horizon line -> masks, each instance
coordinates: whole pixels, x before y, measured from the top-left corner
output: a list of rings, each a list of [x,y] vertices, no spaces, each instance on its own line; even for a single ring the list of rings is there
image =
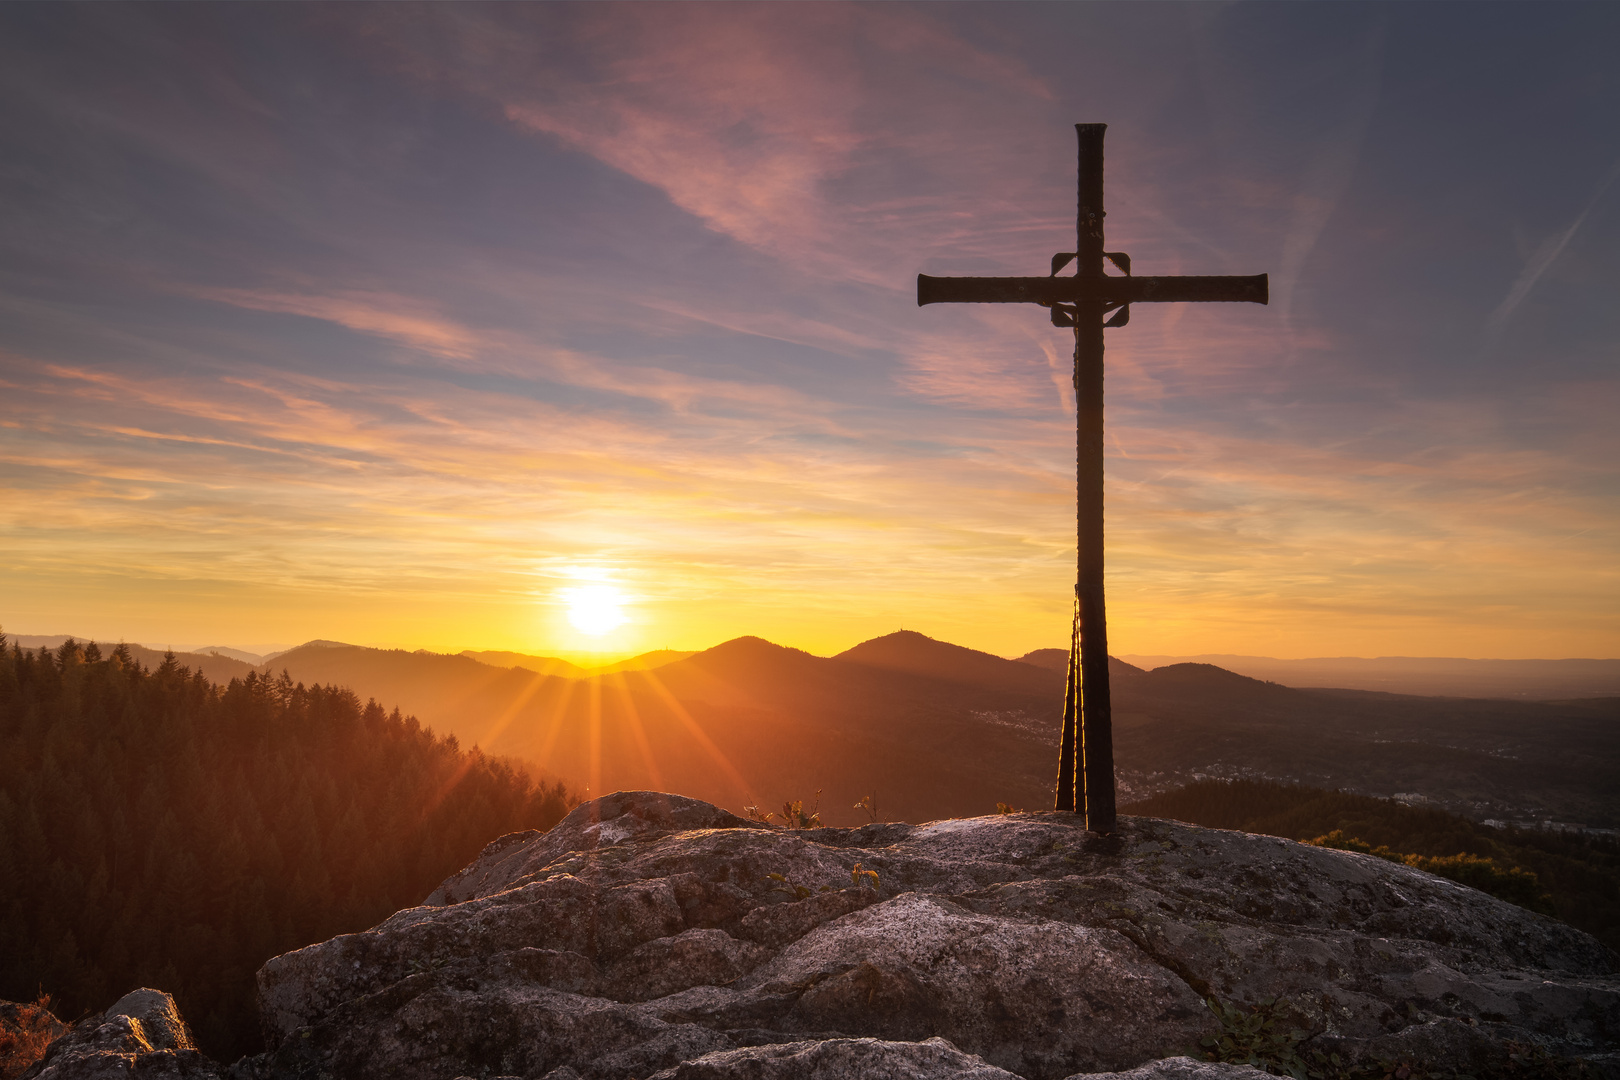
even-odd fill
[[[1007,656],[902,629],[861,640],[843,650],[823,655],[795,646],[783,645],[757,634],[740,634],[699,649],[666,646],[637,652],[591,652],[571,650],[548,653],[526,652],[518,649],[466,647],[455,652],[386,642],[353,643],[317,637],[293,645],[262,651],[226,644],[178,646],[171,643],[160,646],[122,638],[116,643],[92,635],[19,633],[0,629],[9,643],[21,638],[57,639],[53,648],[70,638],[82,644],[128,644],[155,651],[172,651],[179,655],[229,655],[219,651],[228,649],[260,658],[255,668],[271,663],[277,656],[313,645],[458,656],[474,653],[506,653],[531,659],[559,661],[584,670],[599,669],[657,653],[676,652],[696,655],[745,638],[755,638],[779,648],[792,648],[827,660],[866,643],[906,632],[1013,663],[1039,652],[1066,651],[1060,646],[1031,650],[1018,656]],[[1620,657],[1567,656],[1555,657],[1471,657],[1451,655],[1385,654],[1374,656],[1344,654],[1295,657],[1219,652],[1179,653],[1135,651],[1126,653],[1109,653],[1112,658],[1127,662],[1136,659],[1176,662],[1198,662],[1217,659],[1290,663],[1349,661],[1442,661],[1480,663],[1620,662]]]

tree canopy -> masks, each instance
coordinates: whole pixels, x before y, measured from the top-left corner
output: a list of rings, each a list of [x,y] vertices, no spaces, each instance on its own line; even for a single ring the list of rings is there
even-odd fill
[[[549,829],[576,801],[561,785],[537,782],[513,762],[485,755],[340,687],[301,684],[256,673],[221,686],[177,663],[171,652],[155,670],[133,662],[128,649],[68,641],[56,650],[23,651],[0,636],[0,998],[25,1001],[48,991],[65,1019],[106,1007],[128,990],[147,984],[173,993],[206,1053],[226,1061],[260,1047],[252,975],[271,956],[367,926],[421,899],[498,835],[526,828]]]

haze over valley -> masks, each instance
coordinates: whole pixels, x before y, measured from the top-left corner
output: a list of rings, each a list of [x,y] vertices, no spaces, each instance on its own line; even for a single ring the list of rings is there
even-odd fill
[[[814,802],[829,825],[866,821],[853,804],[875,794],[882,817],[916,821],[989,812],[998,802],[1029,809],[1049,806],[1067,653],[1051,648],[1009,660],[901,630],[825,658],[747,636],[695,653],[666,650],[587,669],[559,659],[513,653],[386,650],[318,640],[286,651],[257,666],[219,651],[177,659],[221,683],[255,671],[301,683],[344,686],[492,754],[513,756],[586,796],[622,789],[670,790],[732,808],[776,808],[788,798]],[[1620,671],[1620,661],[1455,661],[1400,658],[1393,661],[1270,661],[1315,675],[1332,662],[1349,677],[1337,688],[1300,688],[1264,681],[1204,662],[1171,662],[1146,670],[1116,658],[1111,665],[1120,801],[1144,798],[1202,777],[1269,778],[1436,805],[1479,820],[1614,828],[1620,818],[1620,695],[1598,696]],[[1376,689],[1415,670],[1419,679],[1461,668],[1505,696],[1421,696]],[[136,659],[155,667],[163,653],[134,646]],[[28,648],[60,644],[61,638],[17,637]]]

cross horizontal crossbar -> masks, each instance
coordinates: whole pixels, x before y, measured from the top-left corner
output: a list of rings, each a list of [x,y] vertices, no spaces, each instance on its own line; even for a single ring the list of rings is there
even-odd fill
[[[942,302],[1015,303],[1025,302],[1047,305],[1099,299],[1109,304],[1218,301],[1269,303],[1268,275],[1243,276],[1077,277],[934,277],[919,274],[917,281],[919,306]]]

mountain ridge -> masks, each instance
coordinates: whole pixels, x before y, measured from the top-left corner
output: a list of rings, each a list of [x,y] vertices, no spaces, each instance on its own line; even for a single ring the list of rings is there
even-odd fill
[[[315,643],[297,647],[258,670],[306,684],[337,685],[404,710],[464,745],[523,759],[535,773],[593,795],[613,788],[679,790],[721,805],[779,807],[784,799],[816,800],[829,824],[857,822],[852,805],[874,794],[888,815],[915,820],[980,812],[998,802],[1025,807],[1050,806],[1054,751],[1061,721],[1064,673],[909,634],[847,651],[885,667],[846,657],[821,657],[753,637],[739,638],[661,666],[571,679],[484,664],[468,656]],[[1465,816],[1531,825],[1551,820],[1595,828],[1620,828],[1620,698],[1551,702],[1402,696],[1381,691],[1292,689],[1201,663],[1171,665],[1144,672],[1113,662],[1113,716],[1119,796],[1136,800],[1201,777],[1277,779],[1383,797],[1417,796]],[[250,668],[217,654],[190,665],[224,682]]]
[[[614,671],[570,680],[519,668],[495,668],[466,656],[346,647],[292,650],[265,669],[304,682],[337,683],[408,711],[466,744],[530,761],[538,775],[561,778],[591,796],[613,788],[676,790],[722,805],[778,807],[784,799],[816,800],[828,823],[854,823],[853,804],[875,793],[886,814],[912,819],[974,813],[1000,802],[1026,807],[1050,806],[1065,671],[991,656],[906,631],[825,658],[748,635],[651,669]],[[1416,792],[1472,819],[1559,820],[1608,827],[1620,822],[1620,701],[1534,702],[1418,698],[1374,692],[1289,688],[1196,662],[1144,671],[1110,659],[1119,797],[1142,798],[1201,776],[1274,778],[1379,796]]]
[[[1620,697],[1620,658],[1506,659],[1395,656],[1286,659],[1244,654],[1122,654],[1110,657],[1110,673],[1116,680],[1174,664],[1205,663],[1256,679],[1302,689],[1374,690],[1407,695],[1535,700],[1561,700],[1586,697]],[[463,650],[457,654],[422,652],[437,655],[464,655],[498,667],[522,666],[530,670],[576,678],[622,670],[653,668],[696,655],[695,651],[659,649],[602,665],[581,665],[555,657],[504,650]],[[296,649],[315,647],[374,648],[316,638],[288,649],[261,654],[232,646],[215,645],[175,652],[183,658],[217,657],[259,668]],[[974,657],[1025,664],[1066,673],[1068,649],[1037,649],[1011,659],[953,644]],[[110,644],[90,635],[11,635],[7,637],[28,649],[55,648],[70,637],[82,643]],[[856,659],[874,643],[897,636],[891,633],[859,644],[834,655]],[[243,671],[224,665],[209,665],[210,678],[227,678]],[[167,650],[129,641],[130,646],[160,657]]]
[[[1376,690],[1409,695],[1537,700],[1620,696],[1620,659],[1573,658],[1557,659],[1484,659],[1396,656],[1287,659],[1235,654],[1207,654],[1187,656],[1124,654],[1123,659],[1149,669],[1180,663],[1209,663],[1240,674],[1303,689]]]

